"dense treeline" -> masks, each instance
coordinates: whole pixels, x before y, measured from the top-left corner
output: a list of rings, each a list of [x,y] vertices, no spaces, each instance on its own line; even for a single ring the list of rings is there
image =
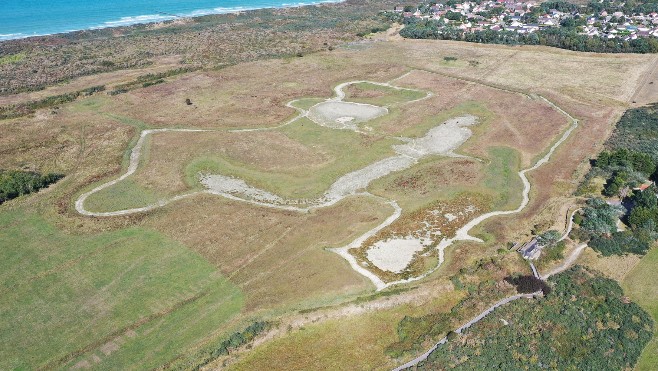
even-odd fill
[[[542,300],[518,300],[501,307],[460,335],[456,334],[449,341],[432,352],[426,361],[419,364],[419,369],[455,369],[459,370],[490,369],[511,370],[515,369],[606,370],[632,369],[653,333],[653,322],[650,316],[636,304],[624,299],[622,290],[616,282],[578,266],[549,279],[554,289]]]
[[[604,256],[619,255],[630,253],[642,255],[646,253],[656,238],[655,224],[647,224],[648,220],[642,220],[641,224],[633,225],[631,230],[625,231],[617,231],[617,221],[624,213],[624,207],[611,205],[598,198],[594,198],[587,201],[587,207],[584,208],[580,217],[576,222],[581,225],[579,229],[574,230],[572,237],[583,241],[588,241],[589,246]],[[650,195],[655,199],[655,194]],[[649,195],[649,193],[643,192],[644,194]]]
[[[0,170],[0,204],[17,197],[34,192],[46,187],[62,178],[64,175],[51,173],[44,175],[34,172],[14,170]]]
[[[625,41],[620,39],[609,39],[602,37],[590,37],[586,35],[579,34],[579,27],[586,24],[586,18],[579,15],[563,19],[559,27],[553,27],[542,29],[533,33],[521,34],[515,31],[509,31],[501,30],[497,31],[489,30],[466,32],[451,25],[445,25],[443,20],[427,19],[420,19],[412,17],[403,18],[399,15],[392,14],[388,17],[397,17],[397,21],[405,23],[405,27],[400,31],[400,35],[406,38],[424,39],[456,40],[480,43],[512,45],[542,45],[583,52],[622,53],[658,53],[658,39],[651,37]],[[567,13],[578,12],[582,14],[599,13],[605,9],[609,12],[622,11],[629,15],[635,12],[649,13],[653,11],[658,11],[658,3],[649,2],[639,4],[633,1],[622,4],[616,4],[606,1],[601,3],[592,2],[586,6],[580,6],[564,1],[547,1],[523,15],[523,22],[528,23],[536,23],[539,17],[552,9]],[[451,21],[472,22],[477,22],[477,19],[469,19],[460,13],[449,12],[444,16]],[[478,13],[478,15],[488,18],[498,15],[504,9],[500,8],[494,8],[488,11]],[[418,9],[425,14],[429,8],[430,2],[421,4]],[[446,5],[452,5],[455,1],[447,0]]]
[[[490,44],[517,45],[542,45],[583,52],[620,53],[658,53],[658,38],[642,38],[626,41],[615,39],[606,39],[599,37],[590,37],[578,33],[575,27],[568,27],[550,28],[527,34],[520,34],[514,31],[501,31],[486,30],[471,32],[466,32],[457,28],[449,26],[444,27],[440,21],[431,19],[424,20],[413,18],[408,18],[404,20],[405,26],[400,32],[401,37],[416,39],[428,39],[451,40]]]
[[[613,206],[598,198],[590,199],[576,221],[581,227],[573,232],[572,236],[577,239],[588,242],[590,246],[605,256],[630,253],[645,254],[658,238],[658,188],[651,183],[658,179],[658,107],[655,103],[650,106],[627,110],[617,124],[611,136],[605,144],[606,149],[599,154],[598,158],[592,161],[592,167],[576,194],[596,194],[598,191],[593,180],[597,178],[605,178],[605,185],[600,193],[604,196],[619,200],[619,206]],[[620,217],[631,229],[618,232],[616,223]]]
[[[611,151],[619,149],[626,149],[630,151],[640,152],[650,156],[658,163],[658,102],[648,106],[627,110],[617,124],[611,136],[606,143],[606,148]]]

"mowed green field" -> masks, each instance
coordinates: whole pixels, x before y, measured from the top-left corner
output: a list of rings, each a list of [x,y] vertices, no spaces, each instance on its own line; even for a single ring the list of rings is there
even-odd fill
[[[167,198],[150,189],[147,189],[137,184],[131,179],[126,179],[100,191],[91,195],[85,202],[85,208],[90,211],[97,212],[115,211],[134,208],[143,207],[156,203],[161,199]]]
[[[636,366],[636,370],[649,371],[656,370],[658,363],[658,333],[656,323],[658,320],[658,277],[655,272],[658,267],[658,248],[653,248],[625,278],[622,282],[622,286],[631,299],[636,302],[652,315],[654,322],[654,337],[644,350]]]
[[[152,231],[136,228],[131,228],[109,233],[82,236],[63,233],[41,217],[23,212],[7,211],[0,214],[0,337],[3,341],[0,347],[0,369],[69,368],[76,365],[102,369],[147,369],[157,367],[173,359],[193,344],[219,329],[242,309],[243,297],[239,289],[222,277],[213,266],[191,250]]]

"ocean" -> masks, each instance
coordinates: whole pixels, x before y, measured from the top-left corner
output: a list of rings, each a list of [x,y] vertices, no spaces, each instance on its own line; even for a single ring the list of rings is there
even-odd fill
[[[4,40],[82,30],[121,26],[169,20],[179,17],[184,17],[226,13],[251,9],[285,7],[306,5],[337,1],[331,0],[313,0],[291,3],[284,0],[112,0],[108,1],[78,0],[0,0],[0,40]]]

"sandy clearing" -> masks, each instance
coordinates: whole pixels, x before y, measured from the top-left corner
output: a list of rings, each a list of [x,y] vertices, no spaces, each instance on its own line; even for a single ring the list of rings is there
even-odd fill
[[[410,235],[405,238],[394,238],[376,242],[367,252],[367,259],[376,266],[381,269],[396,273],[401,273],[411,262],[416,253],[420,252],[433,242],[428,239],[423,239],[415,238]]]
[[[307,117],[317,124],[326,127],[334,129],[343,129],[356,131],[359,129],[357,125],[385,115],[389,113],[387,108],[368,104],[338,101],[327,101],[316,104],[310,108]]]
[[[417,139],[400,138],[408,142],[406,144],[393,146],[394,150],[400,155],[407,156],[417,159],[430,155],[452,155],[454,150],[464,143],[472,135],[472,131],[466,127],[477,123],[476,116],[466,115],[447,120],[442,124],[430,129],[426,135]]]
[[[277,204],[282,204],[286,201],[278,196],[269,192],[249,186],[244,180],[228,176],[220,175],[200,174],[199,178],[201,183],[207,188],[219,194],[226,193],[234,195],[239,194],[256,201]]]

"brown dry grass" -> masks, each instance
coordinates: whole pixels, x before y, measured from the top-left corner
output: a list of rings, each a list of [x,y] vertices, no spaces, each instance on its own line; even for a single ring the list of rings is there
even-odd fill
[[[75,92],[81,90],[94,86],[105,85],[109,89],[114,86],[134,80],[138,77],[143,75],[160,73],[180,67],[180,56],[169,56],[165,57],[155,58],[152,65],[148,67],[101,73],[89,76],[79,77],[66,82],[37,91],[10,95],[0,95],[0,106],[3,106],[34,101],[52,96]]]
[[[434,91],[436,95],[425,103],[417,104],[402,116],[412,118],[415,111],[418,116],[420,110],[424,110],[424,114],[429,114],[430,110],[453,109],[465,102],[478,102],[487,113],[487,117],[482,118],[487,123],[482,127],[476,126],[471,129],[478,134],[459,150],[483,158],[487,157],[487,148],[498,146],[505,146],[517,149],[523,154],[522,166],[527,167],[535,156],[544,151],[568,125],[567,119],[557,111],[539,99],[532,99],[522,95],[425,71],[415,71],[406,77],[398,81],[401,85]]]
[[[190,188],[185,179],[186,167],[192,160],[203,157],[222,158],[233,164],[266,172],[293,173],[298,169],[320,166],[326,162],[327,158],[324,154],[277,131],[262,131],[241,133],[221,132],[172,132],[158,133],[150,137],[148,149],[140,168],[134,177],[135,181],[144,187],[170,195],[180,193]]]
[[[314,298],[320,301],[333,300],[337,297],[366,290],[369,286],[366,279],[354,273],[345,260],[336,254],[323,248],[341,246],[383,221],[391,212],[391,208],[373,199],[365,198],[348,199],[334,206],[305,214],[247,205],[208,195],[201,195],[165,208],[148,220],[147,225],[181,242],[202,255],[216,266],[245,292],[247,308],[252,309],[299,303]]]
[[[108,105],[107,110],[137,119],[161,127],[234,128],[248,128],[274,126],[295,115],[296,111],[285,106],[289,101],[304,97],[329,97],[333,95],[332,87],[339,82],[366,76],[371,79],[384,81],[403,73],[405,67],[395,64],[357,59],[343,60],[329,52],[309,57],[248,63],[219,70],[188,74],[171,83],[161,84],[119,95]],[[188,97],[194,105],[184,104]]]
[[[503,242],[527,233],[535,224],[564,218],[562,205],[586,169],[586,160],[599,150],[653,57],[645,56],[582,54],[547,48],[518,48],[445,42],[406,40],[402,42],[377,42],[358,49],[343,49],[293,59],[253,62],[216,71],[188,73],[167,83],[113,97],[92,97],[62,107],[56,115],[45,109],[30,117],[0,122],[0,167],[62,172],[68,177],[46,191],[2,205],[6,209],[27,206],[45,215],[65,230],[78,233],[141,225],[156,229],[197,251],[240,286],[248,299],[246,315],[255,313],[281,313],[293,307],[307,307],[335,303],[372,288],[366,280],[350,269],[345,261],[322,247],[343,245],[386,218],[392,210],[370,199],[355,199],[306,215],[250,206],[206,195],[183,200],[151,213],[119,218],[84,218],[71,211],[72,202],[84,188],[118,174],[128,145],[138,131],[104,114],[112,114],[133,119],[136,125],[220,128],[274,126],[295,112],[284,106],[287,101],[305,96],[328,97],[337,83],[359,78],[385,82],[415,67],[545,95],[581,121],[581,125],[546,165],[529,175],[533,186],[530,206],[521,214],[491,219],[479,231],[492,237],[486,244],[460,243],[447,250],[447,263],[420,285],[431,285],[480,257],[494,255]],[[393,135],[426,129],[443,112],[473,109],[490,114],[482,127],[473,127],[476,134],[464,147],[466,152],[485,156],[484,148],[507,145],[520,151],[526,165],[544,151],[568,122],[537,100],[429,72],[415,72],[397,83],[408,87],[431,88],[437,95],[430,100],[392,109],[390,121],[380,121],[378,129]],[[184,185],[180,171],[184,161],[172,149],[199,141],[198,151],[214,151],[241,162],[278,171],[295,171],[295,166],[311,166],[325,161],[323,156],[275,133],[262,133],[243,143],[231,135],[213,134],[207,139],[169,136],[154,137],[150,159],[160,170],[146,177],[150,180],[166,173],[153,187],[176,190]],[[437,171],[416,182],[412,175],[396,180],[407,181],[411,193],[422,195],[437,188],[457,187],[480,180],[479,166],[464,159],[430,166]],[[441,65],[443,55],[480,62],[474,67],[467,63],[454,66]],[[272,149],[262,148],[263,141],[277,141],[279,157],[271,158]],[[164,171],[166,163],[176,164],[177,169]],[[190,98],[195,104],[187,107],[183,99]],[[162,158],[154,157],[157,148]]]
[[[587,248],[578,259],[578,263],[583,264],[603,273],[607,276],[621,283],[628,273],[634,269],[640,261],[642,257],[634,254],[630,254],[623,256],[615,256],[603,257],[590,248]]]

